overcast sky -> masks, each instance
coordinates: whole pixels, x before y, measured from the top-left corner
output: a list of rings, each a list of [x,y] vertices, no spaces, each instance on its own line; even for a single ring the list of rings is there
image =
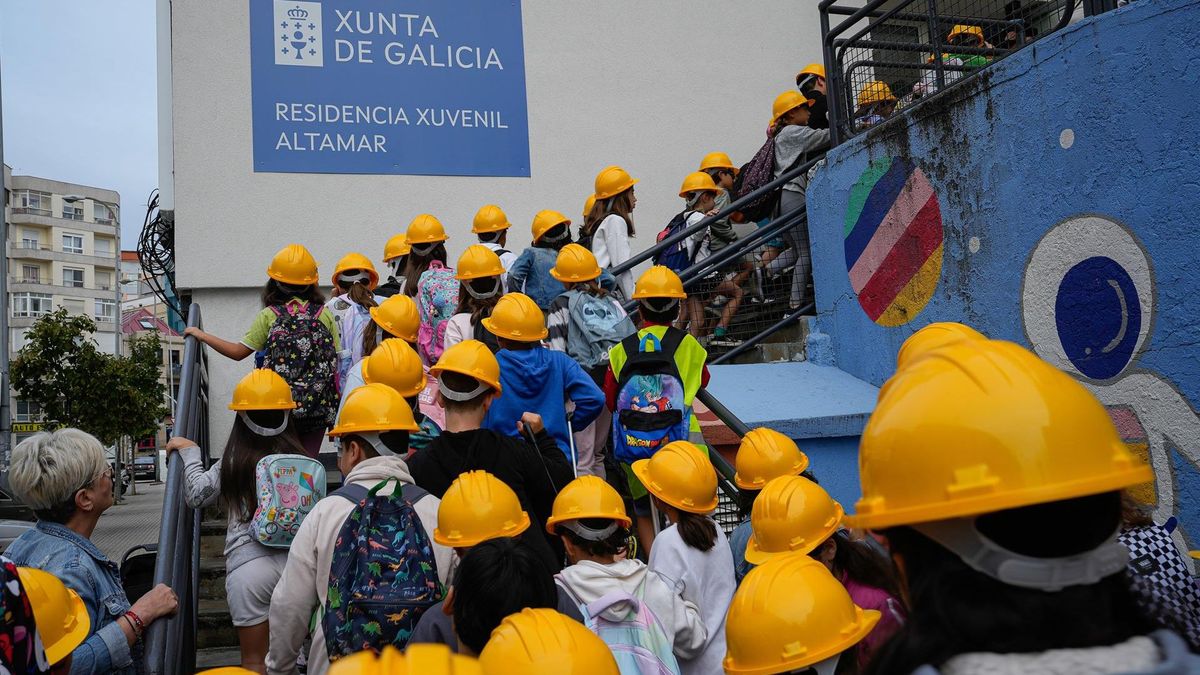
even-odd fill
[[[17,174],[37,176],[116,190],[121,194],[122,248],[133,249],[143,221],[147,196],[157,185],[157,122],[155,22],[155,0],[0,0],[0,79],[3,101],[4,162]]]

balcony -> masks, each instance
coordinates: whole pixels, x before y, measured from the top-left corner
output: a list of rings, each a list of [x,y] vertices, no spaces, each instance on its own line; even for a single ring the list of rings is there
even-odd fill
[[[55,216],[49,209],[11,208],[12,217],[10,223],[20,225],[32,225],[46,227],[68,227],[73,230],[80,231],[88,231],[113,237],[116,229],[116,223],[115,219],[108,222],[92,222],[84,220],[66,219]]]
[[[23,292],[48,293],[81,298],[93,298],[105,300],[113,300],[113,289],[109,286],[90,287],[55,283],[43,277],[29,277],[13,275],[8,275],[9,293]]]
[[[13,259],[23,259],[45,261],[53,261],[89,265],[105,268],[117,268],[117,259],[110,253],[106,255],[90,255],[56,250],[47,244],[34,243],[29,241],[10,242],[9,251],[9,257]]]

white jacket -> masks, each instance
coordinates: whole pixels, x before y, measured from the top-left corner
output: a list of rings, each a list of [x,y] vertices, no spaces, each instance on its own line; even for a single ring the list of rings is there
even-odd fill
[[[502,247],[498,244],[493,242],[478,242],[483,246],[497,254],[505,271],[501,278],[504,293],[508,293],[508,275],[507,273],[518,258],[516,254]]]
[[[642,586],[640,598],[656,616],[669,634],[673,635],[675,655],[683,660],[696,657],[706,644],[707,634],[697,606],[686,600],[658,575],[649,571],[644,563],[636,559],[616,561],[609,566],[590,561],[582,561],[564,569],[556,576],[558,583],[583,604],[588,604],[618,589],[638,598],[638,587]],[[613,620],[620,620],[621,616],[614,616]]]
[[[325,604],[335,541],[344,523],[356,506],[343,497],[327,497],[317,503],[301,525],[290,549],[286,566],[272,596],[269,616],[270,646],[266,661],[267,672],[273,675],[291,675],[296,672],[296,662],[315,612]],[[403,484],[412,485],[413,480],[403,459],[395,456],[370,458],[356,465],[347,477],[347,482],[370,487],[385,479],[398,478]],[[307,669],[308,675],[324,675],[330,666],[324,638],[319,617],[313,634]],[[431,494],[417,501],[413,506],[431,542],[440,500]],[[446,583],[454,552],[450,549],[433,543],[435,559],[441,583]]]
[[[470,323],[471,313],[464,312],[455,314],[447,321],[444,342],[444,348],[448,349],[452,346],[466,340],[474,339],[474,329]]]
[[[632,257],[628,226],[623,218],[615,214],[609,214],[598,225],[592,241],[592,251],[600,268],[607,269],[624,262]],[[619,286],[625,298],[632,298],[635,281],[632,270],[616,277]]]

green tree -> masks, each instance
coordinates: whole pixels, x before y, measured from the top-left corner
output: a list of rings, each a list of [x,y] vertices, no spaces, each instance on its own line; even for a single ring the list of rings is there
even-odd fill
[[[100,352],[91,336],[96,330],[95,322],[88,316],[74,316],[61,309],[39,319],[28,331],[26,344],[11,364],[12,385],[25,400],[38,404],[46,417],[48,428],[67,426],[76,427],[95,435],[104,445],[111,445],[125,435],[141,438],[152,434],[168,411],[163,404],[164,389],[158,376],[161,365],[160,341],[156,332],[130,340],[129,356],[118,357]]]

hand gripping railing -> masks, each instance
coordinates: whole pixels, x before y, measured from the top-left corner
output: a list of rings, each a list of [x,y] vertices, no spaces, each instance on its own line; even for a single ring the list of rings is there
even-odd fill
[[[186,506],[183,497],[183,464],[179,453],[169,453],[158,552],[154,575],[154,585],[166,584],[174,590],[179,600],[179,612],[173,617],[160,619],[150,625],[146,633],[144,663],[146,672],[156,675],[184,675],[194,672],[198,617],[200,529],[201,512]],[[207,382],[206,358],[203,344],[193,337],[186,337],[178,398],[175,433],[195,441],[204,453],[204,462],[208,463]],[[193,303],[188,309],[188,326],[201,327],[200,305]]]

